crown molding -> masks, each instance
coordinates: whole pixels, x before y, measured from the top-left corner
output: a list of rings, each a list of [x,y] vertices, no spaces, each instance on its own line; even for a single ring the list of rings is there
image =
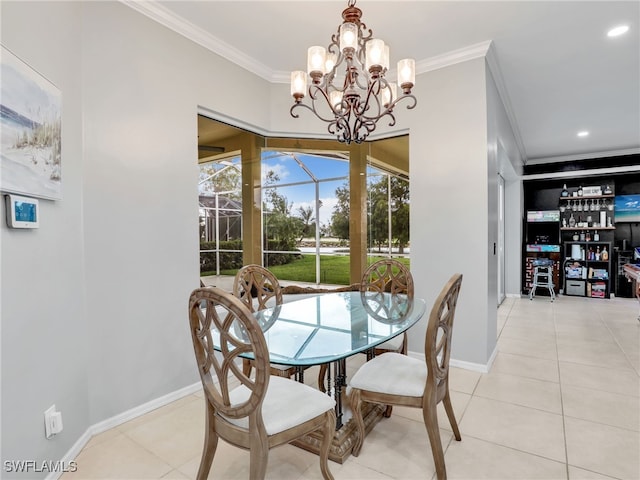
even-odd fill
[[[523,166],[528,164],[528,159],[516,117],[514,113],[498,61],[492,41],[488,49],[485,57],[487,65],[494,81],[499,96],[503,104],[518,150],[520,154]]]
[[[273,70],[201,28],[176,15],[165,7],[153,0],[118,0],[123,4],[155,21],[231,62],[271,82],[273,77]]]
[[[215,111],[203,106],[198,106],[197,113],[206,117],[232,126],[255,134],[267,137],[274,135],[263,128],[248,122],[246,122],[219,112]]]
[[[517,178],[521,180],[542,180],[551,179],[568,178],[570,179],[586,177],[591,177],[601,175],[606,175],[636,172],[640,172],[640,165],[636,166],[628,166],[608,168],[606,167],[596,169],[580,170],[575,170],[563,172],[545,173],[525,175],[521,175]]]
[[[416,74],[421,74],[447,67],[474,59],[485,57],[490,49],[492,41],[486,41],[480,43],[468,46],[425,59],[416,61]]]
[[[581,160],[587,160],[596,158],[600,158],[620,156],[640,154],[640,148],[631,148],[627,149],[622,149],[606,151],[602,151],[579,154],[568,155],[548,157],[542,157],[532,158],[528,161],[527,165],[533,165],[554,163]]]

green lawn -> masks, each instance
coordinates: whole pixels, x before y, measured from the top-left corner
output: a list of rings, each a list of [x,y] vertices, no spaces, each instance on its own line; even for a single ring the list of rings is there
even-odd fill
[[[315,283],[315,255],[303,255],[300,259],[288,264],[269,267],[269,270],[280,280],[291,280],[311,283]],[[320,283],[343,285],[347,285],[350,283],[349,274],[349,256],[320,255]],[[221,270],[220,275],[234,275],[238,270]],[[409,267],[409,258],[399,258],[400,261]],[[369,257],[369,262],[371,263],[384,257]],[[214,272],[203,272],[203,276],[216,274]]]

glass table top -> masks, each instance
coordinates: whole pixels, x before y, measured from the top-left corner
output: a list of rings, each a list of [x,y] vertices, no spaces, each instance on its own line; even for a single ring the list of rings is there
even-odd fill
[[[293,301],[257,312],[255,316],[262,327],[269,351],[271,362],[294,366],[303,366],[319,364],[335,361],[374,347],[402,333],[413,325],[424,315],[427,308],[423,299],[410,299],[405,295],[368,292],[341,292],[328,293]]]

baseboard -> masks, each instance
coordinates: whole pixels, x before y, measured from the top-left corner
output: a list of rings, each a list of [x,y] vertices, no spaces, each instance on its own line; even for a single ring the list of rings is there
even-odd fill
[[[202,384],[199,380],[198,382],[147,402],[124,412],[90,426],[65,455],[61,460],[66,465],[77,457],[93,436],[120,425],[128,421],[143,415],[191,394],[198,392],[202,389]],[[44,480],[57,480],[61,476],[63,472],[51,472]]]
[[[193,384],[165,395],[133,408],[115,416],[90,426],[91,434],[95,435],[120,425],[128,421],[150,412],[151,411],[166,405],[186,396],[194,393],[202,389],[202,383],[199,381]]]
[[[522,294],[516,293],[507,293],[506,296],[508,298],[522,298],[523,296]]]
[[[481,373],[488,373],[490,370],[493,363],[498,352],[497,345],[496,345],[486,364],[483,364],[459,360],[452,358],[450,360],[450,365],[455,367]],[[424,362],[426,361],[425,356],[423,353],[409,351],[408,356],[415,358]]]
[[[90,440],[92,438],[91,427],[85,431],[64,456],[61,460],[60,464],[68,466],[71,462],[75,460],[82,450]],[[56,480],[61,477],[64,472],[59,470],[58,472],[50,472],[45,478],[45,480]]]

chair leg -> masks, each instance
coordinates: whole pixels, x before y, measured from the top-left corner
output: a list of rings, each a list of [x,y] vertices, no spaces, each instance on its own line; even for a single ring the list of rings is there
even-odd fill
[[[383,414],[384,417],[389,419],[392,413],[393,406],[391,405],[387,405],[384,413]]]
[[[265,478],[267,469],[269,448],[267,438],[260,439],[259,435],[254,435],[254,437],[250,443],[250,480],[261,480]]]
[[[244,360],[243,358],[243,373],[245,376],[250,377],[252,368],[252,365],[250,360],[245,358]]]
[[[449,391],[447,391],[442,401],[447,415],[456,439],[457,441],[461,441],[461,437],[450,399]]]
[[[318,380],[318,389],[324,393],[326,393],[326,380],[327,368],[328,368],[327,364],[321,364],[319,369]]]
[[[206,417],[205,424],[205,436],[203,450],[200,465],[197,474],[197,480],[204,480],[208,477],[210,470],[217,446],[218,440],[218,436],[215,430],[214,422],[213,418],[214,414],[213,406],[205,399],[207,407],[205,413]]]
[[[334,478],[329,469],[328,460],[329,452],[333,439],[336,426],[336,415],[333,409],[326,412],[325,417],[325,423],[322,440],[319,451],[320,465],[321,472],[324,480],[333,480]]]
[[[444,459],[444,455],[442,447],[437,418],[436,404],[435,402],[423,411],[423,417],[429,438],[438,480],[446,480],[446,471]]]
[[[403,342],[400,353],[404,355],[407,355],[408,353],[408,336],[406,332],[403,335]]]
[[[356,432],[357,432],[352,451],[352,456],[357,457],[358,456],[362,447],[363,441],[365,434],[365,427],[361,407],[362,409],[361,391],[355,388],[351,390],[350,397],[350,404],[352,412],[353,420],[355,420]]]

